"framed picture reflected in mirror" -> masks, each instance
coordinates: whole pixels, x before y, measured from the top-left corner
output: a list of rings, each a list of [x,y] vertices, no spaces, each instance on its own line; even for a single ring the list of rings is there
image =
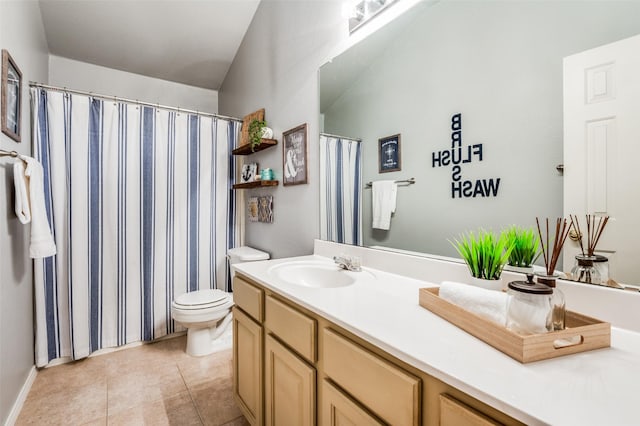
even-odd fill
[[[400,147],[401,135],[398,134],[379,139],[378,153],[379,159],[379,173],[392,172],[401,170],[401,164]]]

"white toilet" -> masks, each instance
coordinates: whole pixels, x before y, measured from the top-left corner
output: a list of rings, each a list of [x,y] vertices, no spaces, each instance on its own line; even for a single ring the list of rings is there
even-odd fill
[[[171,310],[172,318],[187,329],[187,341],[186,354],[193,356],[202,356],[211,354],[216,348],[216,339],[222,335],[228,328],[232,318],[231,309],[234,304],[232,294],[216,289],[205,289],[186,293],[179,296],[173,301]],[[228,250],[229,264],[244,262],[269,259],[269,254],[252,248],[244,246]]]

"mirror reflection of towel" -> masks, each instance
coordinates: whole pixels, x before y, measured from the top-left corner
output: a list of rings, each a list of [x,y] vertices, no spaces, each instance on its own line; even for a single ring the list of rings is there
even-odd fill
[[[392,180],[388,180],[386,181],[376,181],[372,183],[372,227],[377,229],[388,230],[390,229],[391,214],[395,212],[396,208],[396,204],[397,184]]]

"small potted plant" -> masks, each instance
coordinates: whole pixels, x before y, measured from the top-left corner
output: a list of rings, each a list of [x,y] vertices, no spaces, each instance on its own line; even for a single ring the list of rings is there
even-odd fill
[[[481,229],[476,232],[478,233],[470,232],[466,235],[462,234],[459,240],[454,240],[453,245],[467,265],[472,277],[472,284],[488,289],[497,290],[502,290],[503,286],[500,279],[502,271],[509,258],[512,248],[509,244],[508,237],[504,231],[498,235],[492,232]]]
[[[512,247],[509,257],[507,265],[505,269],[516,272],[528,274],[533,273],[533,265],[541,254],[539,237],[533,228],[525,229],[514,225],[505,231],[508,241],[508,245]]]
[[[248,132],[252,152],[261,142],[261,138],[271,138],[273,135],[273,130],[266,126],[266,121],[262,120],[255,119],[250,122]]]

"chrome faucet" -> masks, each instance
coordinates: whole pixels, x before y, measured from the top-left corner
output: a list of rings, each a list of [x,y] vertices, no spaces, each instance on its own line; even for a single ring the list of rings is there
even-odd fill
[[[350,271],[359,272],[361,271],[361,262],[360,258],[355,256],[351,257],[352,256],[341,255],[343,256],[334,256],[333,259],[335,263],[339,265],[343,269]]]

